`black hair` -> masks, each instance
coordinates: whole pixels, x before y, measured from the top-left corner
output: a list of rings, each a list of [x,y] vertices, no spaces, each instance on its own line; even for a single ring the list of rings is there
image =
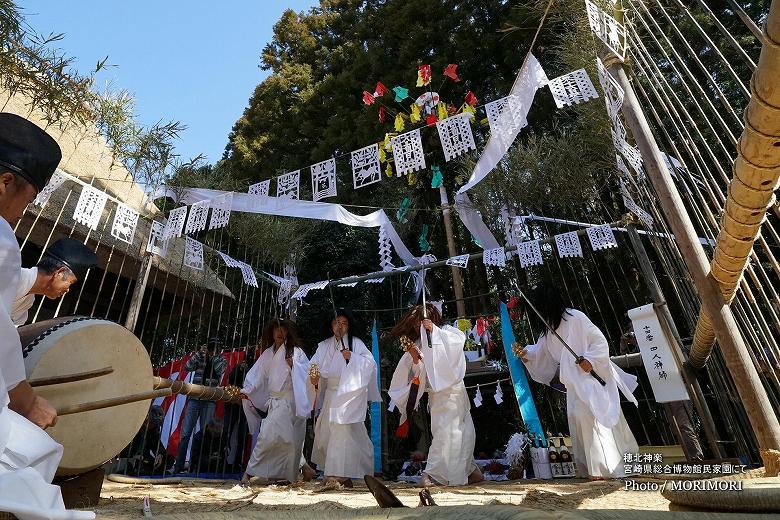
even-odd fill
[[[541,315],[541,317],[532,309],[526,304],[526,312],[530,322],[532,330],[538,338],[548,333],[544,321],[554,330],[557,330],[562,320],[565,320],[565,315],[570,313],[566,310],[572,307],[570,302],[564,298],[558,288],[551,284],[547,283],[543,283],[534,287],[527,295],[531,303]]]
[[[222,342],[219,338],[215,337],[213,337],[208,340],[207,345],[207,349],[211,352],[216,352],[218,348],[222,347]]]
[[[67,265],[63,262],[54,258],[54,257],[44,254],[36,266],[39,271],[47,274],[51,274],[55,272],[60,268],[65,267],[69,269]]]
[[[343,317],[347,319],[348,325],[348,329],[347,333],[348,337],[348,348],[350,352],[353,350],[352,343],[353,345],[353,339],[354,329],[356,326],[356,320],[353,314],[350,309],[341,307],[336,312],[336,317]]]

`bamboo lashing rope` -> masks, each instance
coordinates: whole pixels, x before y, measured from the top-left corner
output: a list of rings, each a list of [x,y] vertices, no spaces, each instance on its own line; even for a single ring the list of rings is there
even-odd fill
[[[158,377],[154,377],[154,389],[170,389],[171,393],[180,394],[205,400],[218,401],[222,401],[236,404],[241,403],[240,391],[235,387],[215,387],[200,385]]]

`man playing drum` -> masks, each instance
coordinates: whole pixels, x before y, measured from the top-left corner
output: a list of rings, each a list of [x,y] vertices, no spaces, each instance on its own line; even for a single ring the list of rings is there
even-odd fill
[[[9,113],[0,113],[0,511],[12,513],[23,520],[42,517],[56,519],[81,518],[94,518],[94,513],[65,510],[59,488],[50,484],[62,455],[62,446],[53,441],[42,429],[54,425],[57,419],[55,409],[45,400],[36,396],[26,379],[20,339],[10,315],[19,282],[21,263],[19,246],[11,226],[18,222],[27,206],[50,179],[61,158],[61,151],[54,139],[41,129],[25,119]]]

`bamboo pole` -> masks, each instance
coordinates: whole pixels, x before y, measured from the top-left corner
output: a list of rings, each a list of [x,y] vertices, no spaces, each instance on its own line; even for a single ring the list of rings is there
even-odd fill
[[[126,404],[168,396],[172,394],[171,390],[167,388],[163,388],[134,394],[85,403],[65,406],[57,410],[57,415],[60,416],[68,415],[101,409],[118,406]]]
[[[38,387],[54,385],[87,380],[99,377],[113,373],[113,368],[109,366],[99,369],[65,375],[34,379],[28,381],[31,387]]]
[[[154,386],[155,390],[162,389],[170,389],[171,393],[182,394],[204,400],[221,401],[228,403],[240,404],[242,400],[240,396],[233,391],[229,390],[224,387],[213,387],[200,385],[158,377],[154,377]]]

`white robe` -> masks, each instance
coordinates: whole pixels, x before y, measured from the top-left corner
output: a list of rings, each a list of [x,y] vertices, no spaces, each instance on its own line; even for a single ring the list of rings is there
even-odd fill
[[[543,335],[536,344],[527,346],[527,360],[525,364],[532,378],[540,383],[549,384],[560,366],[560,380],[567,388],[567,413],[573,447],[572,453],[579,475],[585,475],[616,478],[624,476],[623,467],[624,453],[637,453],[638,445],[626,422],[621,409],[619,391],[630,401],[637,405],[633,392],[637,385],[636,377],[626,373],[610,360],[608,342],[597,326],[592,323],[586,315],[576,309],[568,309],[567,313],[556,331],[576,353],[590,362],[594,370],[607,383],[605,387],[575,364],[575,358],[551,332]]]
[[[261,424],[255,445],[246,471],[249,475],[261,477],[270,480],[287,480],[294,483],[297,479],[299,470],[303,461],[302,452],[305,435],[306,418],[311,410],[311,404],[306,393],[306,379],[308,379],[308,359],[301,349],[296,347],[293,353],[293,368],[289,367],[285,358],[286,350],[283,344],[275,353],[273,348],[266,349],[257,361],[257,371],[250,370],[245,381],[245,389],[250,389],[254,406],[268,414]],[[263,402],[257,401],[258,397],[266,398]]]
[[[310,362],[320,367],[320,380],[317,391],[317,404],[321,411],[316,423],[312,460],[328,476],[362,479],[366,474],[373,475],[373,446],[366,430],[365,423],[368,401],[381,401],[377,385],[377,368],[372,354],[359,338],[352,337],[352,354],[348,364],[344,358],[334,336],[320,343]],[[314,402],[315,390],[309,379],[308,386],[310,399]]]
[[[17,327],[25,324],[28,318],[28,311],[33,306],[35,299],[35,295],[30,292],[37,278],[38,270],[36,266],[32,268],[22,268],[20,273],[19,282],[11,314],[11,319]]]
[[[463,380],[466,369],[464,352],[465,334],[456,328],[446,325],[441,328],[435,326],[431,334],[431,346],[427,340],[425,330],[421,328],[421,340],[417,343],[422,359],[414,366],[410,353],[404,353],[394,373],[389,391],[391,399],[391,409],[396,406],[401,410],[403,422],[412,379],[417,374],[420,382],[416,406],[424,388],[428,392],[431,421],[432,439],[424,472],[439,483],[446,485],[464,485],[468,483],[468,477],[476,468],[473,455],[476,435],[470,412],[470,402]]]
[[[19,337],[10,314],[19,284],[21,264],[19,248],[12,229],[4,219],[0,218],[0,511],[12,513],[22,520],[54,519],[59,520],[95,518],[95,513],[65,510],[59,487],[50,485],[62,455],[62,447],[37,426],[8,408],[9,401],[8,392],[25,379],[25,373]]]

